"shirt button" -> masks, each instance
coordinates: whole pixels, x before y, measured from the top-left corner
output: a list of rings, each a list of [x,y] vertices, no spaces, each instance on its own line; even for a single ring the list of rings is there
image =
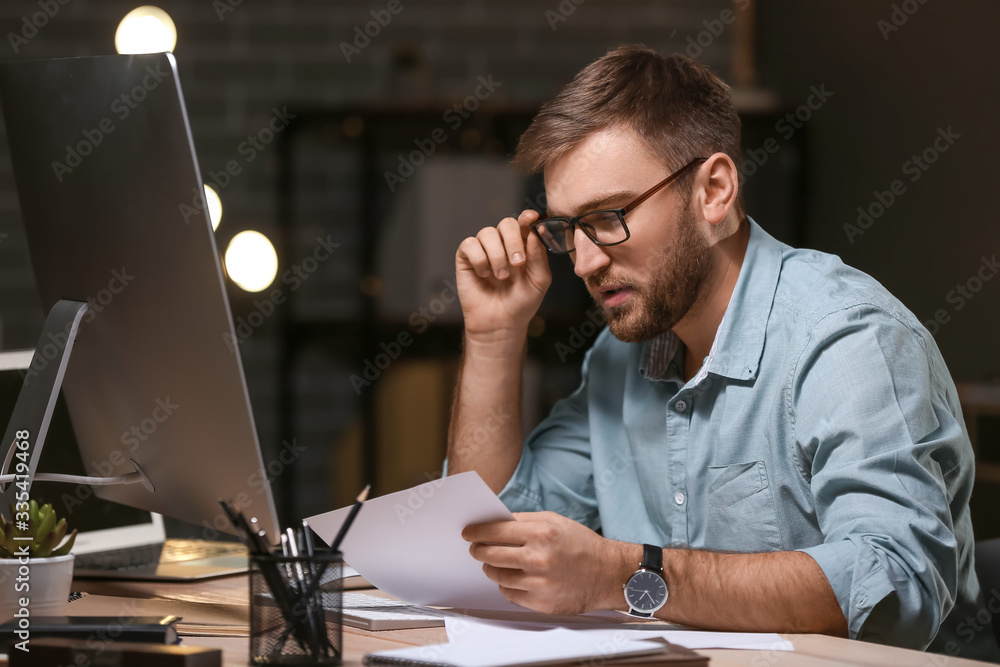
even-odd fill
[[[683,493],[679,492],[676,492],[674,498],[675,502],[677,505],[681,505],[685,502],[685,497]]]
[[[684,400],[680,400],[675,403],[675,408],[680,412],[684,412],[687,408],[687,404]]]

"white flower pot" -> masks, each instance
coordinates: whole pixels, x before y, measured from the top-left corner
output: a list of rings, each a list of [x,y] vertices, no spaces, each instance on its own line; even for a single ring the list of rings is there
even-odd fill
[[[24,564],[18,559],[0,559],[0,623],[10,620],[22,607],[22,601],[27,601],[28,613],[32,616],[52,615],[58,613],[67,602],[71,587],[73,574],[74,554],[48,558],[29,558]]]

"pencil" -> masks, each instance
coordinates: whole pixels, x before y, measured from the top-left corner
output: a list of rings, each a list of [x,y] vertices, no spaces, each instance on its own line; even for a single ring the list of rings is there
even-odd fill
[[[367,498],[371,486],[369,483],[357,497],[356,501],[345,521],[338,532],[331,546],[334,552],[338,551],[341,543],[356,517],[363,503]]]

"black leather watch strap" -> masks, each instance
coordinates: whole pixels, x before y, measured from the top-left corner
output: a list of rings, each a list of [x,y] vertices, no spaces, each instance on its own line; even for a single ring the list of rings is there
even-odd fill
[[[655,545],[643,544],[643,558],[640,565],[641,568],[654,571],[662,576],[662,548]]]

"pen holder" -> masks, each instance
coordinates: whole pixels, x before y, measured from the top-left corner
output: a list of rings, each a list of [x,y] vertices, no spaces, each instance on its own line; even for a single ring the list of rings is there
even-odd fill
[[[342,665],[342,556],[340,552],[328,553],[311,556],[287,557],[275,555],[250,555],[250,663],[256,665]]]

